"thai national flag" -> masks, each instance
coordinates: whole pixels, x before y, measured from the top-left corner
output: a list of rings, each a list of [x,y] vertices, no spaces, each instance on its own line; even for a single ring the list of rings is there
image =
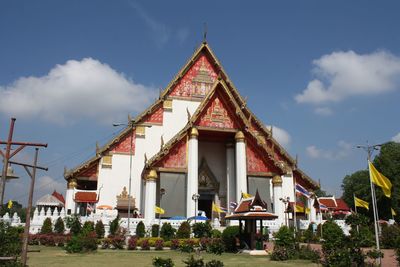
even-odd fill
[[[230,207],[232,210],[236,209],[236,208],[238,204],[235,202],[230,202]]]
[[[321,210],[327,210],[328,209],[326,205],[322,204],[319,204],[320,211]]]
[[[220,208],[221,210],[226,213],[227,212],[228,212],[227,208],[221,207]]]
[[[298,184],[296,184],[296,192],[308,198],[310,198],[311,195],[310,192],[308,192],[305,188]]]

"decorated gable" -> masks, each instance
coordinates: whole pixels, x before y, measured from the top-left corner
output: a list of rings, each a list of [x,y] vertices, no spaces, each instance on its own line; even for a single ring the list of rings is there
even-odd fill
[[[197,125],[200,126],[216,128],[222,128],[237,129],[238,127],[235,121],[235,117],[232,115],[233,113],[226,104],[223,99],[221,95],[216,92],[207,104],[203,112],[200,116],[197,122]]]
[[[209,61],[203,53],[190,68],[187,72],[183,77],[173,89],[170,94],[170,96],[181,97],[203,97],[211,90],[212,84],[216,81],[217,75],[214,69]]]
[[[177,143],[169,150],[168,154],[163,157],[156,165],[157,167],[179,169],[186,168],[186,150],[187,152],[186,138],[183,138],[182,140]]]
[[[267,164],[263,158],[265,159],[268,155],[263,155],[255,148],[251,142],[247,142],[246,147],[247,170],[248,173],[265,173],[278,172],[276,168],[272,164],[271,166]]]
[[[162,125],[163,121],[163,117],[164,111],[162,105],[159,106],[159,107],[155,109],[152,113],[148,114],[143,120],[144,123],[154,124],[158,124]]]
[[[92,181],[96,181],[98,176],[98,161],[92,163],[88,166],[82,169],[76,176],[80,178],[87,178],[87,179]]]
[[[130,153],[131,145],[131,141],[132,143],[132,155],[136,154],[135,153],[135,146],[136,132],[134,131],[131,133],[130,133],[127,134],[123,137],[115,144],[111,147],[110,151],[114,153]]]

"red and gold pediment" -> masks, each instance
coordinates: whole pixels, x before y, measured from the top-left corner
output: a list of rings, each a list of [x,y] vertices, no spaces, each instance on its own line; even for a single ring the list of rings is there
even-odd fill
[[[77,173],[76,177],[81,178],[86,178],[87,180],[96,181],[98,177],[98,165],[99,161],[97,161],[92,163],[88,166],[86,166],[81,170]]]
[[[190,68],[171,91],[170,96],[175,97],[189,97],[187,98],[197,97],[202,98],[210,91],[213,84],[217,78],[217,74],[215,70],[208,59],[204,54],[201,54]]]
[[[124,137],[123,137],[110,148],[110,151],[114,153],[130,153],[131,145],[131,140],[132,142],[132,155],[136,154],[135,153],[135,144],[136,134],[135,130],[131,133],[126,134]],[[131,139],[132,136],[132,141]]]
[[[163,123],[163,118],[164,110],[162,105],[161,105],[157,108],[151,113],[147,115],[143,118],[143,122],[145,123],[152,124],[157,124],[162,125]]]
[[[187,160],[186,162],[187,157],[186,152],[187,154],[187,145],[186,138],[184,138],[175,144],[173,146],[170,150],[169,148],[168,154],[167,154],[161,158],[161,159],[155,166],[160,168],[173,169],[181,169],[186,168],[187,164]]]
[[[268,155],[263,155],[263,153],[256,149],[256,148],[252,143],[248,141],[246,144],[246,150],[247,168],[247,172],[250,173],[279,173],[279,171],[274,165],[272,162],[268,164],[267,161]]]
[[[237,129],[238,127],[235,118],[234,114],[225,102],[221,94],[215,93],[214,95],[207,104],[197,120],[196,125],[206,127],[216,128],[220,128]]]

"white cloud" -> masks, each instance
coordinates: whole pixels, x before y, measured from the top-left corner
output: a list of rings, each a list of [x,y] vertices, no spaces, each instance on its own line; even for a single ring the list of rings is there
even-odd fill
[[[330,108],[326,107],[319,107],[315,109],[314,112],[319,115],[324,116],[328,116],[333,114],[333,112]]]
[[[130,113],[142,111],[145,107],[156,96],[155,91],[133,81],[113,69],[108,65],[91,58],[85,58],[80,61],[70,60],[63,65],[56,65],[47,75],[40,77],[21,77],[11,84],[6,86],[0,86],[0,112],[19,117],[28,118],[36,118],[61,124],[72,123],[79,119],[88,118],[104,123],[109,123],[116,120],[124,118]]]
[[[289,133],[285,130],[276,126],[273,126],[273,138],[275,138],[278,142],[280,144],[284,147],[287,148],[289,147],[291,141],[291,137]],[[268,128],[272,127],[268,125],[267,125]]]
[[[303,103],[318,104],[332,102],[338,102],[353,96],[374,95],[394,90],[400,83],[399,74],[400,76],[400,58],[390,53],[383,51],[376,52],[368,54],[358,54],[353,51],[345,52],[341,51],[325,55],[319,59],[312,61],[315,66],[313,71],[316,75],[316,79],[310,81],[307,87],[302,93],[295,96],[295,100],[299,103]]]
[[[320,159],[337,160],[343,159],[349,156],[351,152],[352,148],[351,144],[342,140],[337,143],[337,147],[334,151],[322,149],[319,148],[314,145],[309,146],[306,148],[306,152],[309,157],[316,159]]]
[[[64,194],[66,189],[66,183],[64,180],[60,181],[53,178],[49,176],[43,176],[38,179],[35,190],[36,191],[39,198],[43,195],[46,194],[50,194],[55,190],[60,193]]]
[[[399,143],[400,143],[400,132],[392,138],[392,141]]]

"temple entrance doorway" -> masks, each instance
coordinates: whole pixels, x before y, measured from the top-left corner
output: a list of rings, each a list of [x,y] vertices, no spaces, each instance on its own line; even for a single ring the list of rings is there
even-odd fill
[[[198,210],[200,214],[200,211],[204,211],[206,215],[207,218],[211,219],[212,211],[212,203],[214,199],[214,195],[207,192],[199,192],[200,196],[198,204]]]

